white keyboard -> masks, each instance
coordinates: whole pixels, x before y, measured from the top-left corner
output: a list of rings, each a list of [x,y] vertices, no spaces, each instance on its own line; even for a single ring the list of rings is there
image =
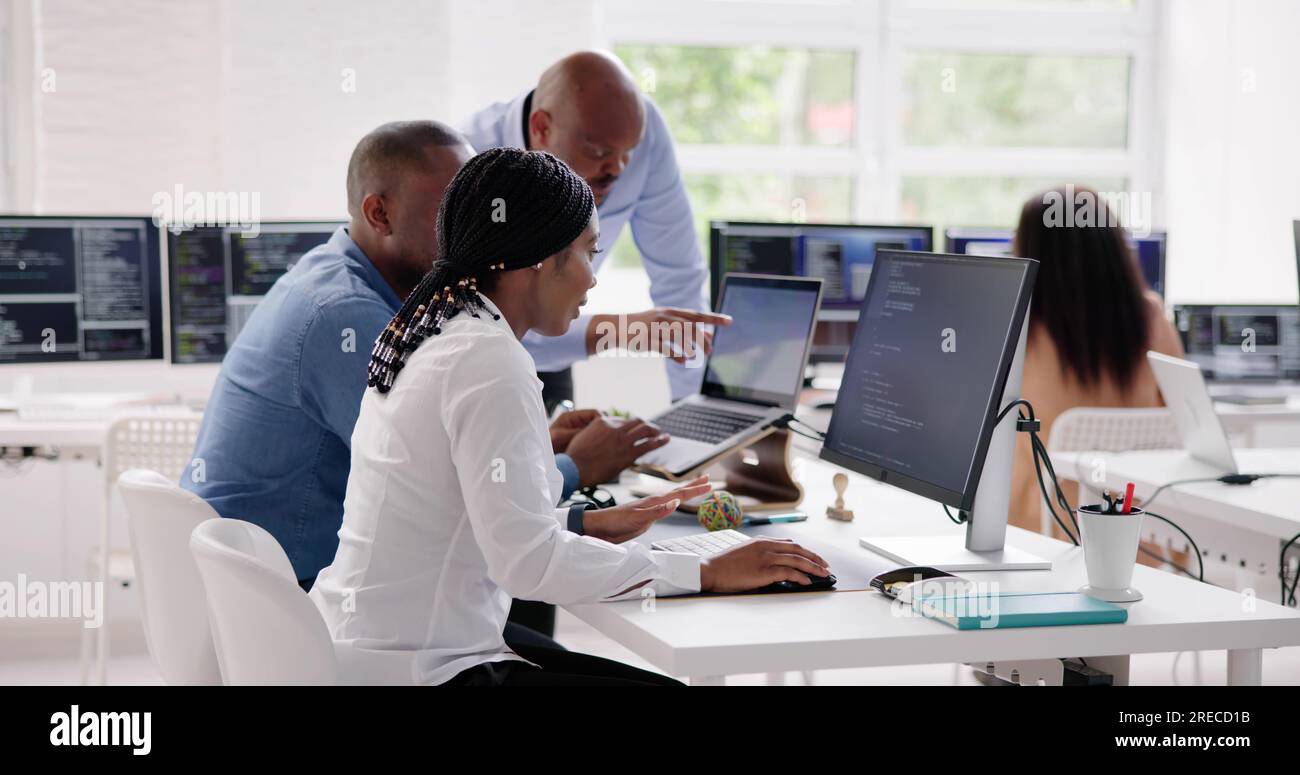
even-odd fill
[[[708,557],[719,553],[750,540],[749,536],[745,535],[734,530],[723,530],[657,541],[652,544],[652,548],[657,550],[695,554],[702,557]]]

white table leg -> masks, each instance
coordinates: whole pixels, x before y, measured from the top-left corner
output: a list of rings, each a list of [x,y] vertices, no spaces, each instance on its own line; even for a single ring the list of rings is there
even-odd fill
[[[786,686],[786,672],[770,672],[766,674],[766,685],[771,686]]]
[[[1231,686],[1259,686],[1262,682],[1262,648],[1227,650],[1227,684]]]
[[[725,686],[725,676],[719,675],[708,675],[706,676],[693,676],[688,679],[689,685],[694,686]]]

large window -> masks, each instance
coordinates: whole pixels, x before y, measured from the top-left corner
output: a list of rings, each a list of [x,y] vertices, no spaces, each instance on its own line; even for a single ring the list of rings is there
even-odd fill
[[[664,114],[674,134],[701,235],[711,219],[908,222],[946,226],[1013,226],[1027,196],[1062,182],[1079,182],[1105,190],[1152,191],[1152,55],[1154,3],[1144,0],[660,0],[654,3],[614,2],[605,7],[604,41],[625,61]],[[631,267],[639,258],[627,237],[615,249],[615,267]]]

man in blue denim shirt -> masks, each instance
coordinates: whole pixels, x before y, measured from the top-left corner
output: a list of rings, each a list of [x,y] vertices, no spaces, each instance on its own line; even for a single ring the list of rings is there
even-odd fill
[[[182,486],[204,498],[222,516],[247,520],[268,529],[285,550],[302,585],[306,588],[335,556],[350,465],[350,440],[364,391],[372,344],[434,261],[437,213],[445,186],[472,153],[459,133],[434,121],[388,123],[363,138],[351,157],[347,182],[350,225],[338,229],[326,243],[305,254],[261,301],[226,356],[208,403],[191,465],[182,477]],[[556,456],[565,483],[564,497],[578,487],[608,480],[646,451],[666,443],[666,437],[645,422],[614,424],[589,411],[563,415],[551,429]],[[570,527],[581,529],[580,509]]]

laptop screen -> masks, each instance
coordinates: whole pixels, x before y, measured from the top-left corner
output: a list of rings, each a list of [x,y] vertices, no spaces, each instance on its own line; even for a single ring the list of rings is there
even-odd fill
[[[718,311],[731,316],[733,324],[716,328],[712,353],[707,362],[702,395],[793,408],[796,404],[821,293],[822,280],[730,274],[725,277]]]

